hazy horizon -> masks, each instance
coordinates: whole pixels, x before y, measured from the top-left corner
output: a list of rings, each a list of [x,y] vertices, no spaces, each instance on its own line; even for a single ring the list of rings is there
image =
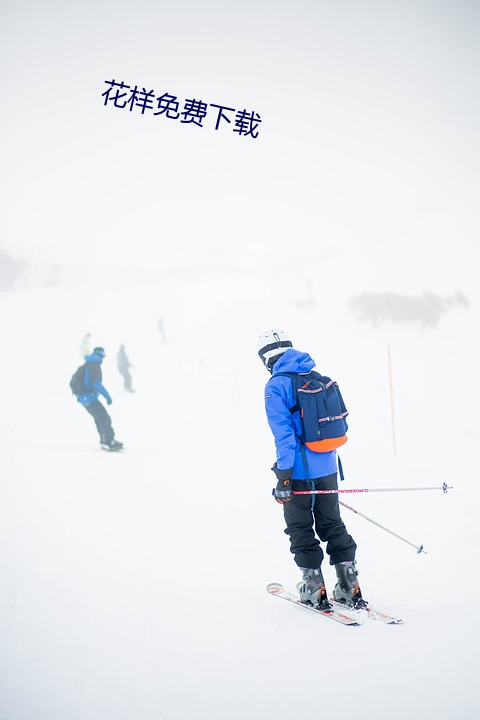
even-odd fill
[[[475,287],[478,256],[478,95],[474,92],[478,70],[478,5],[470,2],[407,2],[283,3],[141,2],[132,6],[104,1],[73,6],[57,2],[4,3],[0,30],[1,76],[3,109],[0,127],[2,148],[0,246],[28,260],[155,268],[172,265],[193,264],[201,270],[214,263],[267,268],[274,264],[283,276],[294,264],[312,274],[326,258],[341,268],[342,279],[356,284],[361,274],[364,290],[468,290]],[[216,109],[209,108],[202,128],[140,110],[104,105],[105,80],[113,80],[166,94],[255,112],[261,117],[257,138],[237,135],[225,121],[215,130]]]

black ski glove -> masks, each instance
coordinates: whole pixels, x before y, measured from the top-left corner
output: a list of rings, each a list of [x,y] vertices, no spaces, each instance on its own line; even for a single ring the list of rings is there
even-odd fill
[[[292,499],[292,480],[293,468],[288,470],[279,470],[276,463],[273,464],[272,470],[275,474],[278,480],[276,488],[272,489],[272,494],[277,502],[284,504]]]
[[[282,470],[277,467],[277,463],[275,462],[271,469],[275,474],[277,478],[277,480],[292,480],[293,468],[285,470]]]

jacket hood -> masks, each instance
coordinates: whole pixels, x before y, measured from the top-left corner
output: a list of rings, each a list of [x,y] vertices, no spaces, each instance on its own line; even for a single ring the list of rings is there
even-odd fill
[[[309,354],[290,348],[281,355],[274,365],[272,376],[274,376],[278,373],[282,372],[307,373],[315,367],[315,363]]]
[[[84,358],[86,363],[96,363],[101,364],[103,360],[103,357],[94,353],[88,355]]]

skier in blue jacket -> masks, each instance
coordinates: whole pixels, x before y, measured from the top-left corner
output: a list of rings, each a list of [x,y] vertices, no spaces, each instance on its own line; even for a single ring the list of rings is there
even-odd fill
[[[85,368],[83,381],[84,391],[77,396],[78,401],[93,417],[100,436],[100,443],[103,448],[107,450],[118,450],[122,448],[123,444],[115,439],[110,416],[103,405],[98,398],[100,394],[104,397],[108,405],[112,404],[112,399],[102,383],[102,376],[101,365],[106,353],[102,347],[95,347],[92,353],[85,357]]]
[[[265,404],[268,423],[274,436],[276,448],[276,461],[272,467],[277,479],[277,485],[273,492],[275,499],[283,505],[286,526],[285,533],[290,537],[290,548],[296,563],[302,571],[303,582],[298,585],[301,601],[329,610],[329,604],[321,567],[324,556],[320,541],[325,542],[331,565],[335,566],[337,581],[333,593],[335,599],[350,607],[365,607],[357,577],[355,558],[356,544],[347,531],[341,518],[337,494],[311,495],[294,495],[293,491],[337,489],[337,462],[336,451],[314,452],[300,442],[301,427],[299,410],[290,412],[297,405],[291,378],[278,373],[307,374],[314,368],[315,364],[309,354],[294,349],[288,336],[281,329],[271,329],[264,332],[258,339],[258,353],[267,369],[272,375],[265,388]]]

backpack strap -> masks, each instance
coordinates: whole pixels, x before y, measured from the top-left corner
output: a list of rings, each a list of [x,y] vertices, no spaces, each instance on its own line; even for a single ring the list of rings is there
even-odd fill
[[[302,458],[306,472],[307,480],[311,480],[310,475],[308,463],[306,455],[305,446],[301,441],[300,443],[300,447]]]
[[[301,377],[298,373],[286,372],[279,372],[281,373],[276,373],[274,377],[278,377],[282,376],[290,378],[292,383],[295,398],[297,395],[297,378]],[[299,410],[299,406],[297,402],[296,404],[289,409],[289,413],[293,414]],[[311,372],[301,376],[304,377],[315,371],[309,371]],[[318,375],[318,373],[315,374]]]

